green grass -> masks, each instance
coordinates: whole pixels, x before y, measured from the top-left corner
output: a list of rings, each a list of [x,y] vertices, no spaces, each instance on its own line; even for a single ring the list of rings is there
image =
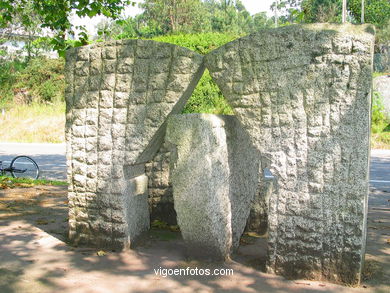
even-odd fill
[[[371,148],[374,149],[390,149],[390,131],[385,131],[387,132],[376,133],[372,133],[371,136]]]
[[[35,103],[28,105],[21,105],[15,106],[9,109],[5,110],[4,114],[0,113],[0,128],[7,131],[0,131],[0,141],[5,142],[22,142],[29,143],[33,142],[48,143],[62,143],[65,139],[64,129],[65,129],[65,102],[56,102],[58,103],[50,104]]]
[[[371,133],[371,148],[376,149],[390,149],[390,123],[389,119],[385,116],[385,110],[382,99],[378,92],[374,92],[372,102],[372,110]]]
[[[387,75],[390,73],[380,72],[374,72],[373,74],[373,78],[375,78],[381,76]]]
[[[38,185],[64,186],[67,185],[67,182],[63,181],[40,179],[34,180],[26,178],[15,178],[7,176],[0,176],[0,188],[5,188],[26,187],[30,187]]]

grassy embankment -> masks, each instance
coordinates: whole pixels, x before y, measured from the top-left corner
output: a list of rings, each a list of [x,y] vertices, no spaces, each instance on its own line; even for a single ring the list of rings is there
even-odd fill
[[[372,108],[372,112],[371,135],[371,148],[376,149],[390,149],[390,120],[386,118],[384,112],[384,108],[382,98],[377,92],[373,92]],[[382,75],[386,75],[388,73],[374,73],[373,76],[374,78]]]
[[[0,142],[42,142],[57,143],[64,142],[65,107],[63,93],[65,84],[63,70],[65,62],[61,59],[52,60],[36,58],[27,63],[18,61],[0,61]]]
[[[63,102],[51,105],[42,104],[20,105],[11,108],[3,114],[0,113],[0,129],[3,129],[0,133],[0,142],[37,142],[60,143],[64,142],[65,112],[65,106]]]

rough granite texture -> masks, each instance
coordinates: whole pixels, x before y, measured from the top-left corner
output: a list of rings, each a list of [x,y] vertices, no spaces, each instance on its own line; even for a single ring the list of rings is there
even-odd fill
[[[152,161],[145,164],[148,181],[149,207],[151,221],[156,220],[162,221],[167,223],[170,225],[177,225],[176,213],[174,207],[172,184],[170,180],[170,153],[168,144],[165,142]],[[246,231],[251,232],[256,232],[260,234],[264,234],[267,232],[268,222],[268,202],[273,186],[273,179],[260,177],[259,179],[258,188],[255,197],[252,202],[250,215],[247,221]]]
[[[268,213],[268,271],[292,278],[322,279],[358,285],[364,260],[367,208],[370,117],[374,32],[371,26],[317,24],[265,30],[231,42],[203,57],[191,51],[174,45],[143,40],[116,41],[73,49],[67,52],[66,73],[67,88],[65,94],[67,107],[66,128],[69,193],[69,237],[75,243],[88,243],[99,247],[128,248],[150,224],[148,197],[152,214],[163,214],[172,209],[167,161],[169,155],[174,168],[170,169],[178,221],[184,238],[199,254],[226,259],[233,249],[237,248],[253,202],[251,218],[258,227],[263,227]],[[236,117],[208,115],[170,115],[180,112],[202,75],[204,60],[212,76],[234,110]],[[271,189],[265,188],[262,174],[266,167],[275,176]],[[160,150],[164,137],[167,119],[169,119],[168,139],[175,147]],[[173,212],[166,217],[172,220],[176,216]]]
[[[268,222],[268,213],[269,205],[268,203],[273,190],[274,179],[265,178],[262,176],[260,176],[259,181],[258,188],[255,196],[252,202],[251,207],[250,213],[249,217],[247,221],[246,231],[251,232],[255,232],[261,235],[267,234]]]
[[[277,178],[269,201],[268,248],[267,270],[291,278],[305,278],[322,279],[353,284],[359,283],[365,248],[368,183],[370,112],[374,32],[371,26],[317,24],[300,26],[298,25],[260,31],[227,44],[215,50],[205,57],[205,63],[213,78],[232,107],[238,119],[261,154],[261,161]]]
[[[69,50],[66,57],[66,103],[67,107],[66,128],[69,192],[69,237],[75,243],[88,243],[98,247],[123,248],[129,247],[140,233],[149,228],[149,217],[147,188],[148,180],[145,174],[145,163],[151,160],[161,145],[165,131],[165,121],[171,113],[179,113],[186,103],[203,72],[203,57],[187,49],[169,44],[145,40],[125,40],[98,44]]]
[[[153,160],[145,164],[146,170],[146,174],[148,177],[148,183],[149,205],[150,215],[151,221],[157,220],[165,222],[171,225],[177,225],[176,217],[176,213],[174,209],[173,194],[172,187],[169,176],[170,174],[169,164],[170,160],[170,153],[167,145],[164,143],[153,159]]]
[[[228,259],[233,249],[238,248],[240,238],[244,230],[250,210],[251,202],[256,192],[258,177],[258,153],[250,144],[250,140],[234,116],[221,116],[206,114],[173,115],[168,122],[166,141],[174,146],[171,151],[171,180],[173,188],[174,204],[177,215],[177,220],[183,237],[187,245],[188,255],[198,257],[220,259]]]
[[[162,221],[167,223],[170,225],[177,225],[176,213],[174,207],[172,184],[170,180],[170,153],[168,144],[165,142],[152,161],[145,164],[148,181],[149,207],[151,221],[156,220]],[[260,234],[265,234],[267,231],[268,221],[268,203],[269,197],[272,191],[272,186],[273,179],[265,178],[259,178],[259,182],[255,197],[252,202],[250,215],[247,221],[246,231],[251,232],[256,232]]]

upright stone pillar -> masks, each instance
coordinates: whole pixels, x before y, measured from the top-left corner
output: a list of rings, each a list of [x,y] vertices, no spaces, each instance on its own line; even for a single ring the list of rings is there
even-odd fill
[[[276,179],[269,204],[268,271],[292,278],[305,278],[324,279],[352,284],[359,283],[365,250],[369,160],[370,111],[374,34],[372,26],[316,24],[301,26],[297,25],[260,31],[227,44],[206,56],[206,66],[258,150]]]
[[[166,141],[174,145],[171,151],[171,180],[173,188],[174,203],[178,222],[183,237],[187,245],[188,255],[199,258],[228,259],[232,250],[239,246],[239,241],[245,227],[250,210],[251,202],[256,192],[258,176],[258,155],[256,151],[251,145],[249,139],[234,116],[221,116],[206,114],[186,114],[173,116],[169,119],[166,137]]]
[[[169,44],[143,40],[126,40],[98,44],[68,50],[66,60],[66,103],[67,107],[66,130],[69,191],[69,237],[75,243],[87,243],[101,247],[118,248],[129,247],[140,233],[149,228],[149,216],[147,198],[147,181],[144,164],[151,159],[160,146],[165,132],[165,121],[171,113],[179,113],[194,89],[203,72],[203,57],[187,49]]]

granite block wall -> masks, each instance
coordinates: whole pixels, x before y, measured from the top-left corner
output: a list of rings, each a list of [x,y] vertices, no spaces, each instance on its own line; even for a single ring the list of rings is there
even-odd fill
[[[368,189],[370,113],[374,31],[370,25],[355,26],[348,24],[343,25],[315,24],[316,25],[293,26],[261,31],[231,42],[215,50],[205,57],[207,67],[255,146],[261,152],[261,159],[277,179],[269,203],[268,230],[268,271],[292,278],[324,279],[353,284],[358,284],[364,257],[366,234],[366,214]]]
[[[179,113],[186,103],[203,72],[203,57],[189,50],[170,44],[144,40],[125,40],[92,45],[68,50],[66,58],[66,104],[67,108],[66,129],[69,194],[69,237],[75,243],[89,243],[99,247],[129,247],[140,234],[149,228],[148,190],[148,179],[145,175],[145,163],[151,160],[162,144],[165,131],[165,121],[171,113]]]

